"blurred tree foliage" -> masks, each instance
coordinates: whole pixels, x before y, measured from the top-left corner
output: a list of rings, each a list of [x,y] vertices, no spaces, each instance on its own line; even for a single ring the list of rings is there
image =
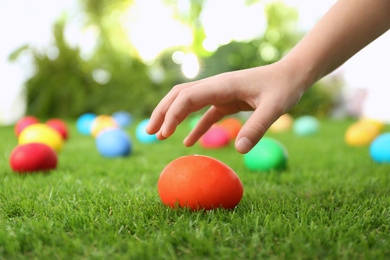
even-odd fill
[[[301,34],[297,33],[295,26],[298,16],[295,9],[279,3],[267,5],[266,10],[268,25],[263,37],[256,38],[249,42],[232,42],[217,49],[215,53],[203,60],[203,65],[204,69],[199,77],[205,77],[224,72],[249,68],[269,64],[278,60],[289,50],[296,44],[301,37]]]
[[[190,1],[190,7],[185,13],[176,8],[178,0],[165,0],[164,2],[175,10],[175,18],[188,25],[193,29],[194,38],[192,46],[167,49],[157,57],[153,63],[144,63],[126,36],[126,32],[120,18],[121,14],[134,3],[130,0],[79,0],[86,17],[85,28],[92,26],[98,30],[98,40],[94,53],[89,59],[81,58],[79,48],[70,46],[63,35],[69,18],[64,16],[53,27],[54,48],[58,50],[58,56],[51,57],[39,50],[32,48],[27,48],[33,55],[35,66],[35,74],[26,82],[27,94],[27,113],[41,117],[59,117],[74,118],[86,112],[92,112],[98,114],[110,114],[119,110],[126,110],[137,116],[148,116],[159,101],[174,85],[186,81],[181,72],[180,66],[172,61],[172,55],[176,50],[191,51],[198,56],[202,69],[198,78],[214,75],[218,73],[269,64],[278,60],[295,45],[302,36],[294,27],[298,17],[296,10],[279,2],[268,4],[266,10],[268,26],[263,37],[256,38],[248,42],[232,42],[221,47],[212,53],[203,49],[202,43],[206,36],[199,18],[204,2],[203,0]],[[335,92],[323,91],[323,87],[314,87],[303,96],[299,107],[291,112],[296,115],[307,114],[326,115],[333,106]],[[26,50],[25,46],[15,51],[10,57],[15,58]]]

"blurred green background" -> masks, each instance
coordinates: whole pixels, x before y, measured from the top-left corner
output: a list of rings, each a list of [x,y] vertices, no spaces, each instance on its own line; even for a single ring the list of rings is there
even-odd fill
[[[27,53],[33,56],[34,72],[25,84],[27,104],[26,114],[44,118],[58,117],[65,118],[76,118],[84,113],[109,114],[119,110],[125,110],[139,117],[147,117],[165,94],[176,84],[211,76],[219,73],[269,64],[278,60],[292,48],[304,34],[296,28],[298,17],[297,10],[280,2],[271,2],[261,5],[264,9],[264,28],[258,28],[258,34],[250,38],[240,39],[228,39],[224,42],[210,42],[210,34],[205,27],[204,11],[207,0],[187,1],[187,6],[183,7],[179,0],[169,0],[163,1],[164,10],[168,10],[173,22],[185,29],[182,40],[187,31],[191,34],[188,41],[184,44],[178,42],[178,46],[170,46],[159,51],[155,51],[156,55],[149,55],[141,47],[162,45],[168,39],[175,40],[168,28],[160,31],[158,35],[151,35],[146,26],[143,32],[135,21],[140,13],[142,1],[96,0],[79,0],[79,17],[63,14],[53,26],[52,31],[54,41],[45,51],[29,45],[20,46],[8,57],[12,61],[18,61],[22,55]],[[309,114],[320,117],[328,116],[336,104],[343,85],[341,78],[333,77],[324,81],[320,81],[303,96],[299,104],[290,112],[294,116]],[[80,19],[84,33],[91,35],[93,44],[87,56],[79,46],[69,43],[65,37],[67,25],[74,23],[74,19]],[[260,1],[242,1],[243,8],[250,8],[259,5]],[[131,36],[137,33],[150,41],[142,43]],[[159,20],[149,16],[149,24],[157,27]],[[149,6],[149,9],[159,12],[158,6]],[[232,27],[236,17],[232,17]]]

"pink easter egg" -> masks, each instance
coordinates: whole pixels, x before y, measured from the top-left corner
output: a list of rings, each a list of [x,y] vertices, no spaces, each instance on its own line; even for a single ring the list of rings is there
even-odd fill
[[[212,126],[200,139],[200,145],[205,148],[220,148],[225,146],[229,144],[230,138],[230,136],[226,129],[223,128],[218,126]]]

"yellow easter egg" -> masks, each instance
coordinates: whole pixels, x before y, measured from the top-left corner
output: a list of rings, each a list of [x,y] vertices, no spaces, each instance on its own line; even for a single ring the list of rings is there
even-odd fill
[[[42,143],[47,145],[54,149],[57,153],[61,150],[63,146],[63,139],[61,135],[55,130],[46,124],[37,123],[28,126],[22,130],[18,138],[18,144],[37,143]]]
[[[117,122],[110,116],[106,115],[101,115],[99,116],[98,116],[93,120],[91,128],[91,134],[93,137],[97,137],[101,131],[108,129],[117,128],[119,128],[119,126]]]
[[[348,145],[353,146],[368,146],[380,133],[380,131],[373,125],[367,124],[355,123],[349,127],[345,133],[345,141]]]
[[[380,131],[378,132],[382,132],[384,128],[384,123],[378,120],[373,119],[369,118],[363,118],[359,120],[358,123],[367,124],[369,124],[374,126]]]
[[[269,129],[272,132],[285,132],[291,129],[293,123],[293,119],[291,115],[287,114],[284,114],[278,118],[271,126]]]

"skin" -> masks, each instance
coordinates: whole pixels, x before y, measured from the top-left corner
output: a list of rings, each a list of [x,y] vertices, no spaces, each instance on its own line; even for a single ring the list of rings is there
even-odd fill
[[[237,151],[244,154],[250,151],[257,142],[261,139],[272,123],[298,103],[302,95],[318,80],[334,70],[371,42],[390,29],[390,0],[338,0],[305,37],[281,60],[270,65],[224,73],[196,81],[177,85],[162,99],[153,112],[146,130],[150,134],[156,134],[159,140],[166,139],[174,133],[177,126],[191,113],[210,105],[210,107],[184,141],[184,146],[192,146],[212,125],[227,115],[235,114],[240,111],[254,111],[241,129],[236,139],[235,146]]]

